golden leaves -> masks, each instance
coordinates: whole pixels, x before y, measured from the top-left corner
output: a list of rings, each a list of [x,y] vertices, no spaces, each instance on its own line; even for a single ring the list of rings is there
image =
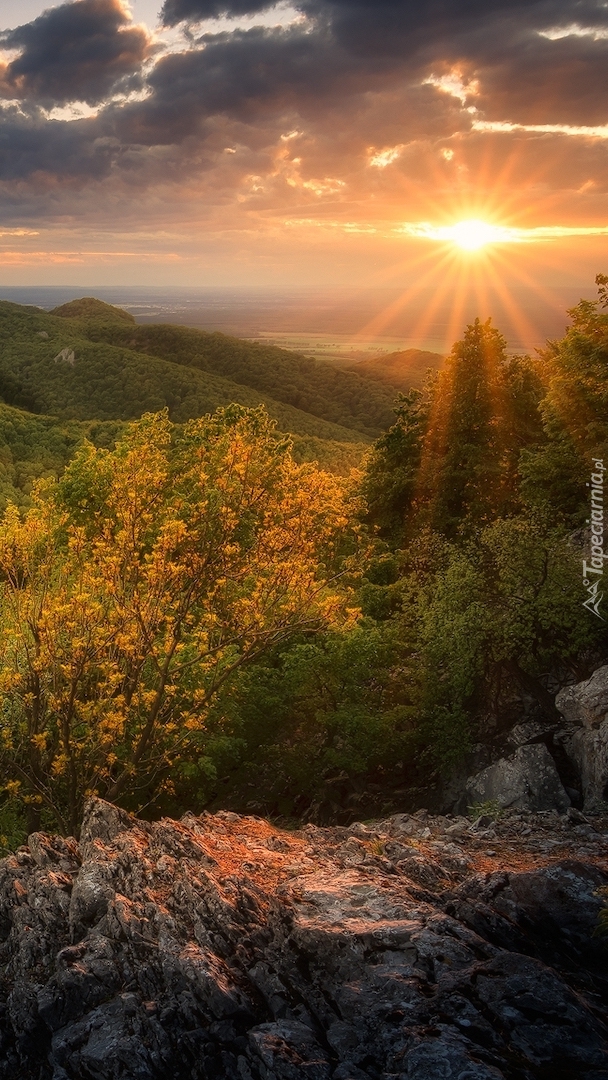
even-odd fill
[[[48,486],[23,520],[10,507],[0,527],[1,620],[0,653],[0,691],[10,705],[0,717],[0,731],[11,734],[13,760],[36,788],[28,748],[37,751],[36,767],[59,794],[45,797],[68,800],[68,817],[77,816],[82,791],[91,789],[112,798],[139,786],[161,784],[175,761],[188,755],[191,738],[200,735],[209,698],[234,671],[294,631],[356,619],[344,587],[338,588],[341,537],[354,532],[351,496],[341,481],[309,465],[296,466],[262,409],[246,410],[236,405],[175,431],[165,414],[149,415],[130,427],[114,451],[82,447],[55,489]]]

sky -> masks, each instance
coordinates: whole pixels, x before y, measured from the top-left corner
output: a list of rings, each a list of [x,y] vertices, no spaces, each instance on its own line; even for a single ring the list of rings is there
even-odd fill
[[[49,4],[43,0],[0,0],[0,284],[328,286],[470,289],[528,287],[541,291],[560,286],[592,287],[595,274],[608,268],[608,4],[594,0],[294,0],[277,4],[257,0],[87,0]]]

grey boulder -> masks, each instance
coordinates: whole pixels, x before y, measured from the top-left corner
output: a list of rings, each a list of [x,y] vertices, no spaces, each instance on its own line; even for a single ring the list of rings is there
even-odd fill
[[[570,805],[570,800],[561,782],[552,758],[544,743],[520,746],[514,754],[495,763],[468,780],[466,791],[468,805],[496,802],[503,808],[509,807],[533,811],[556,810],[564,813]]]
[[[596,670],[589,679],[573,686],[564,688],[556,697],[556,705],[569,726],[575,727],[575,731],[565,732],[561,741],[565,752],[579,773],[585,811],[600,810],[608,798],[608,664]]]

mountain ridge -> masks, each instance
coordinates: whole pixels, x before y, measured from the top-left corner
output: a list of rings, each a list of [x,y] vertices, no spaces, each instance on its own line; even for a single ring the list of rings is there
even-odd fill
[[[0,301],[0,396],[6,403],[36,414],[54,415],[63,420],[131,420],[148,411],[157,411],[167,406],[175,422],[183,422],[235,401],[251,408],[263,403],[283,431],[344,442],[370,442],[374,433],[330,421],[221,375],[170,362],[153,355],[91,339],[83,334],[83,321],[30,310]],[[66,351],[74,354],[74,360],[66,361]],[[92,320],[95,327],[103,327],[101,320]]]

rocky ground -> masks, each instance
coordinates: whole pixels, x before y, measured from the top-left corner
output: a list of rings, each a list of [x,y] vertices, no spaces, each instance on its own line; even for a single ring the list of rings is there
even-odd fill
[[[608,1080],[608,951],[597,931],[603,888],[608,884],[608,818],[597,815],[507,812],[497,820],[398,815],[374,824],[286,832],[260,819],[224,813],[149,824],[139,821],[96,799],[89,804],[79,843],[35,833],[24,848],[0,863],[0,1080],[298,1080],[449,1080]]]

